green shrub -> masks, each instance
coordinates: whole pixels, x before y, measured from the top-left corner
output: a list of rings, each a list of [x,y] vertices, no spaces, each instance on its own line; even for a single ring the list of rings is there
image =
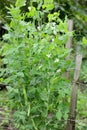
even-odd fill
[[[64,22],[58,17],[60,12],[56,12],[52,14],[48,14],[48,23],[43,23],[42,18],[43,14],[40,10],[35,8],[34,6],[29,7],[29,11],[24,14],[21,13],[20,7],[24,5],[25,1],[24,0],[20,1],[18,0],[16,3],[16,7],[10,6],[12,7],[8,10],[10,11],[11,23],[8,25],[6,25],[6,30],[7,28],[8,33],[3,36],[4,40],[8,42],[3,46],[2,50],[4,57],[3,61],[6,66],[6,67],[3,71],[6,78],[4,82],[7,84],[9,84],[7,88],[11,106],[14,111],[14,117],[15,127],[19,130],[34,130],[32,129],[39,130],[55,130],[59,129],[59,130],[64,128],[64,125],[63,120],[67,119],[68,106],[69,84],[65,78],[64,80],[64,74],[69,64],[65,59],[68,54],[69,54],[70,50],[65,49],[64,45],[67,43],[68,37],[72,34],[68,32],[67,27],[67,20],[66,18]],[[26,21],[27,18],[27,23]],[[37,21],[37,26],[36,24]]]

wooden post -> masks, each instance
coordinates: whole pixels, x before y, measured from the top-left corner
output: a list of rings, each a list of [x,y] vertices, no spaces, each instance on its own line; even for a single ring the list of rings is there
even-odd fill
[[[73,28],[73,20],[68,20],[68,28],[69,32],[72,32]],[[67,43],[65,47],[68,49],[70,49],[72,45],[72,36],[70,36]],[[66,73],[66,78],[69,79],[70,75],[70,73],[68,69]],[[70,59],[70,55],[69,54],[66,58],[66,60],[69,60]]]
[[[74,75],[73,85],[72,89],[71,98],[70,105],[70,109],[67,122],[66,130],[75,130],[75,124],[76,116],[76,112],[77,98],[77,86],[76,82],[78,81],[80,75],[80,71],[82,60],[82,55],[80,54],[79,53],[76,57],[76,65]]]

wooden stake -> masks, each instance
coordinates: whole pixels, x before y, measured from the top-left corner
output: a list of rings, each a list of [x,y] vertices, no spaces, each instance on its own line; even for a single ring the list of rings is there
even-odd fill
[[[73,28],[73,20],[68,20],[68,28],[69,32],[72,32]],[[65,47],[68,49],[70,49],[72,45],[72,36],[70,36],[67,43]],[[66,78],[69,79],[70,75],[70,73],[68,69],[66,73]],[[66,60],[69,60],[70,59],[70,55],[69,54],[66,58]]]
[[[77,98],[77,86],[76,82],[78,81],[80,74],[81,65],[82,61],[82,55],[80,54],[79,53],[76,57],[76,65],[74,75],[73,85],[72,90],[71,98],[70,105],[70,109],[67,122],[66,130],[75,130],[75,124],[76,116],[76,112]]]

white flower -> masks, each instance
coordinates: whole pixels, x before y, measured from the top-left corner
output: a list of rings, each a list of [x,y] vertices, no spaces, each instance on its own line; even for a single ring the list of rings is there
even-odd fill
[[[53,31],[54,35],[58,34],[57,33],[56,30]]]
[[[52,39],[52,42],[54,42],[54,39]]]
[[[51,57],[51,54],[49,54],[45,55],[49,58]]]
[[[40,32],[40,28],[41,29],[39,25],[37,28]]]
[[[61,71],[61,69],[59,69],[55,72],[60,73]]]
[[[28,7],[29,11],[31,10],[31,7]]]
[[[54,26],[57,24],[54,22],[51,24]]]
[[[57,63],[59,62],[59,59],[57,57],[54,62]]]

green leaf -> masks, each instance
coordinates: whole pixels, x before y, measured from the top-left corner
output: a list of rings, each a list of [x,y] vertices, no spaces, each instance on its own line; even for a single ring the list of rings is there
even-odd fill
[[[56,117],[59,121],[60,119],[61,121],[62,114],[60,109],[58,112],[57,110]]]
[[[43,91],[45,92],[41,92],[40,94],[40,98],[44,101],[48,101],[48,96],[47,92]]]
[[[44,9],[46,8],[47,11],[52,10],[54,8],[54,4],[45,4],[41,7]]]
[[[26,0],[17,0],[15,5],[17,6],[15,7],[21,7],[26,5]]]
[[[87,45],[87,39],[84,37],[83,36],[82,43],[86,45]]]
[[[44,4],[49,4],[53,3],[53,0],[44,0]]]

